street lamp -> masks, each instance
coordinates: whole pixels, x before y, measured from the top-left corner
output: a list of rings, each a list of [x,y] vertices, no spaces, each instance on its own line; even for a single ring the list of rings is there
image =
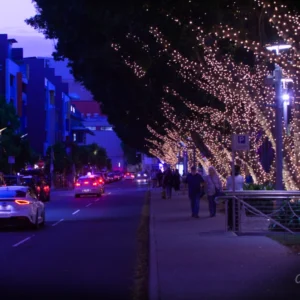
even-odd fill
[[[275,69],[272,78],[272,84],[275,83],[275,98],[276,102],[274,108],[275,106],[275,126],[276,148],[276,182],[275,184],[276,190],[283,190],[283,142],[282,129],[283,131],[282,124],[284,103],[289,100],[289,95],[285,93],[283,95],[283,80],[287,80],[282,78],[282,70],[279,65],[275,64]],[[269,45],[265,48],[270,51],[275,51],[276,54],[279,55],[281,50],[286,50],[291,48],[291,45],[280,44],[276,45]]]

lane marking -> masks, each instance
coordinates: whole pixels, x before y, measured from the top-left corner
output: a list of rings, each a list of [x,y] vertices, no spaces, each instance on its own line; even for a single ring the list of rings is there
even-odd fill
[[[92,203],[90,203],[85,206],[88,207],[92,205]]]
[[[110,192],[107,194],[110,195],[112,193]]]
[[[26,242],[32,238],[33,237],[35,236],[33,235],[29,237],[28,237],[13,245],[12,247],[17,247],[22,244]]]
[[[76,210],[76,211],[71,214],[73,215],[77,214],[77,213],[81,210]]]
[[[55,223],[51,225],[53,226],[56,226],[57,225],[63,221],[65,220],[63,219],[60,220]]]
[[[101,199],[96,199],[95,202],[97,202]]]

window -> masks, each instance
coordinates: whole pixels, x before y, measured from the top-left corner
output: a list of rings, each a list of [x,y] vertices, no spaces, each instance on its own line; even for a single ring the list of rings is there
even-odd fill
[[[102,131],[113,131],[113,128],[110,126],[101,126],[100,129]]]
[[[77,137],[76,133],[73,133],[73,141],[75,142]]]
[[[51,105],[55,105],[55,92],[54,91],[50,91],[50,103]]]
[[[69,128],[69,119],[66,119],[65,122],[65,130],[67,131],[71,130]]]
[[[15,76],[14,76],[10,74],[10,86],[13,86],[14,84],[14,82]]]

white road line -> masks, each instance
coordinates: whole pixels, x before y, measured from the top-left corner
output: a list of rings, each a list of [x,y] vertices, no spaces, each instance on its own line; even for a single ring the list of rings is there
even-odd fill
[[[90,203],[85,206],[88,207],[92,205],[92,203]]]
[[[110,192],[107,194],[110,195],[112,193]]]
[[[33,235],[29,237],[28,237],[13,245],[12,247],[17,247],[22,244],[29,240],[33,237],[35,236]]]
[[[60,220],[55,223],[51,225],[53,226],[56,226],[57,225],[63,221],[65,220],[63,219]]]
[[[77,214],[77,213],[81,210],[76,210],[76,211],[71,214],[73,215]]]

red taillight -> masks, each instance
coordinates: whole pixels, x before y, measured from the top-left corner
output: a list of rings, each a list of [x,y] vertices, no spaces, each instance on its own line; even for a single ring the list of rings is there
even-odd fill
[[[81,184],[77,182],[75,185],[79,187],[80,185]]]
[[[19,205],[29,205],[30,203],[30,201],[26,200],[15,200],[15,204],[16,203]]]
[[[100,184],[104,182],[103,181],[101,178],[99,181]]]
[[[87,181],[84,182],[85,186],[86,185],[90,183]]]
[[[131,175],[131,178],[134,178],[134,175]]]
[[[44,186],[44,191],[48,192],[50,190],[49,186]]]
[[[99,183],[95,182],[94,181],[93,186],[97,186],[98,184]]]

